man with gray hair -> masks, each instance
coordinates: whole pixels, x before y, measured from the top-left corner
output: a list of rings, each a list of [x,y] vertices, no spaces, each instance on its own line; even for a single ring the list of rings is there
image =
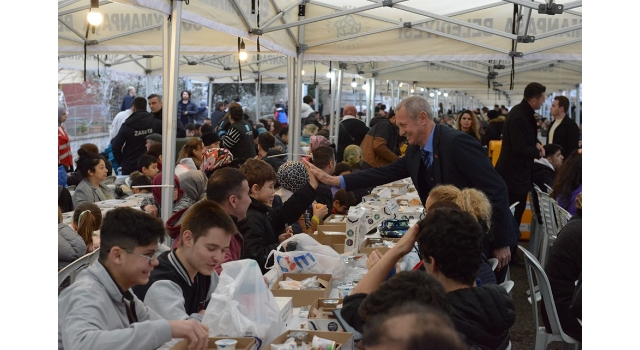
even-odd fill
[[[345,188],[349,191],[362,188],[373,187],[406,178],[410,176],[423,204],[431,189],[439,184],[451,184],[459,188],[475,188],[484,192],[491,202],[493,211],[491,224],[493,236],[488,235],[485,241],[484,253],[489,257],[496,257],[499,261],[498,270],[507,266],[511,258],[510,247],[517,244],[518,227],[509,209],[508,193],[505,183],[495,170],[482,147],[477,141],[460,131],[434,123],[434,111],[425,98],[418,96],[412,96],[402,101],[396,108],[396,122],[400,135],[406,137],[409,145],[404,156],[385,166],[368,169],[345,176],[331,176],[316,167],[311,166],[311,170],[318,180],[324,183]],[[505,268],[498,277],[499,282],[506,272]]]

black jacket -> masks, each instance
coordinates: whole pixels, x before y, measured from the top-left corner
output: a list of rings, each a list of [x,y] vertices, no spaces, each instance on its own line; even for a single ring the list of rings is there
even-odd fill
[[[154,132],[162,135],[162,110],[161,108],[159,112],[153,113],[154,120],[154,124],[153,128]],[[178,119],[176,125],[176,138],[185,138],[186,136],[186,130],[183,123]]]
[[[524,98],[521,103],[513,107],[507,116],[504,125],[501,149],[499,158],[496,165],[496,170],[503,179],[507,186],[509,193],[520,195],[524,195],[531,190],[531,175],[534,159],[540,158],[540,153],[536,147],[537,141],[537,124],[534,115],[534,110]]]
[[[499,116],[499,117],[492,119],[488,121],[488,126],[485,133],[484,138],[484,145],[488,146],[490,141],[495,140],[501,140],[505,118],[504,116]]]
[[[565,159],[575,150],[579,147],[580,131],[578,125],[571,119],[567,116],[565,116],[555,130],[553,136],[555,140],[547,140],[547,145],[552,143],[560,145],[562,148],[561,153]],[[550,125],[549,131],[557,121],[555,119]]]
[[[266,156],[261,159],[271,165],[275,172],[277,174],[279,167],[286,162],[287,154],[282,152],[275,148],[270,148],[272,149],[269,149]]]
[[[211,125],[215,127],[220,123],[222,119],[225,115],[225,112],[218,109],[217,109],[212,113],[211,118]]]
[[[350,118],[348,119],[344,119],[340,122],[338,134],[338,142],[336,158],[336,162],[343,162],[344,151],[347,146],[355,144],[359,146],[362,142],[369,129],[364,122],[356,118]]]
[[[154,120],[152,115],[145,111],[136,111],[124,122],[116,136],[111,141],[114,159],[122,166],[122,175],[127,175],[137,170],[137,166],[138,158],[147,152],[146,145],[146,137],[154,132],[153,128]]]
[[[229,125],[225,132],[222,132],[221,139],[221,146],[230,150],[234,158],[248,159],[256,156],[256,148],[254,142],[253,131],[250,125],[243,120],[239,120],[234,123]]]
[[[476,188],[484,192],[492,204],[492,219],[493,239],[489,238],[491,248],[495,249],[507,246],[516,246],[519,229],[509,209],[509,202],[507,189],[504,182],[495,170],[480,143],[462,132],[442,125],[435,125],[433,145],[434,157],[430,174],[425,174],[420,147],[416,145],[409,145],[406,150],[405,156],[388,165],[382,167],[363,170],[344,176],[347,191],[362,188],[373,187],[406,178],[410,176],[423,204],[431,188],[438,184],[451,184],[459,188]],[[486,256],[491,256],[490,252],[485,250]]]
[[[502,286],[494,284],[488,284],[480,287],[455,290],[447,293],[446,297],[452,308],[452,319],[457,331],[465,335],[467,343],[478,347],[484,350],[497,350],[506,349],[510,341],[509,329],[515,322],[516,313],[513,300]]]
[[[312,203],[315,199],[317,194],[315,189],[311,185],[306,184],[297,191],[281,206],[277,208],[271,208],[253,198],[248,210],[245,218],[238,223],[238,228],[244,237],[244,250],[243,259],[253,259],[257,261],[263,274],[269,271],[264,265],[271,266],[273,263],[273,258],[267,259],[271,251],[276,249],[280,243],[278,237],[285,229],[285,225],[297,222],[299,218]]]

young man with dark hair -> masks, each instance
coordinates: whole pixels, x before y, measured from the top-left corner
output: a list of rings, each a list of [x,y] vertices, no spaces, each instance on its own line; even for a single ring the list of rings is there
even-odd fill
[[[192,320],[166,320],[142,302],[131,290],[133,286],[146,284],[152,271],[158,264],[157,256],[158,242],[163,239],[165,234],[162,221],[141,211],[130,208],[116,208],[106,214],[101,229],[101,243],[99,259],[80,274],[77,280],[70,286],[63,290],[58,299],[58,349],[77,349],[119,348],[134,349],[156,349],[173,338],[184,338],[190,341],[190,348],[205,349],[208,345],[208,326]]]
[[[357,204],[355,196],[353,192],[349,192],[344,189],[339,189],[335,194],[333,199],[332,208],[332,214],[336,214],[345,215],[347,214],[350,207]]]
[[[300,217],[316,198],[317,194],[316,189],[319,184],[313,175],[309,174],[309,183],[303,186],[297,191],[281,206],[274,209],[272,205],[275,191],[276,174],[269,164],[261,160],[249,159],[240,168],[247,178],[250,190],[251,201],[246,218],[238,223],[238,227],[244,236],[245,248],[243,258],[255,259],[264,274],[269,270],[264,265],[273,265],[273,258],[267,259],[270,252],[292,235],[291,231],[283,232],[289,224],[297,222]]]
[[[230,242],[229,248],[225,253],[222,263],[239,260],[242,257],[244,248],[244,238],[241,232],[237,228],[239,220],[243,220],[246,216],[251,200],[249,193],[249,187],[247,179],[243,173],[237,169],[229,167],[225,167],[217,170],[209,177],[206,193],[208,199],[217,202],[233,220],[235,227],[234,235]],[[218,274],[223,270],[220,265],[216,270]]]
[[[563,163],[564,158],[562,154],[562,146],[555,144],[548,144],[544,146],[545,156],[535,160],[532,169],[531,177],[532,183],[539,187],[542,191],[547,192],[546,185],[553,188],[556,173]],[[532,200],[535,210],[535,212],[540,213],[539,202],[536,191],[532,188],[531,195],[533,196]],[[538,223],[542,225],[542,219],[538,216]]]
[[[562,154],[564,158],[567,158],[573,151],[579,147],[580,135],[580,130],[575,121],[570,118],[568,118],[566,114],[569,110],[570,103],[568,98],[564,96],[556,96],[553,101],[550,109],[550,113],[554,118],[549,127],[547,140],[547,144],[557,144],[562,146]]]
[[[162,95],[154,94],[150,94],[147,98],[150,110],[153,115],[154,120],[154,124],[153,128],[155,133],[162,134],[162,107],[163,109]],[[176,126],[176,138],[182,138],[186,137],[186,131],[183,123],[178,118]]]
[[[363,338],[359,345],[369,350],[385,350],[389,349],[400,350],[412,350],[416,349],[429,350],[438,350],[442,349],[453,350],[465,350],[469,348],[455,328],[450,318],[440,310],[414,302],[410,302],[388,312],[378,315],[365,325]]]
[[[158,267],[153,270],[147,284],[133,287],[135,294],[151,308],[166,319],[173,320],[193,319],[201,321],[211,296],[218,283],[218,275],[215,270],[222,262],[236,228],[231,218],[218,203],[208,200],[202,200],[190,207],[185,214],[180,229],[180,242],[177,248],[160,254]]]
[[[276,142],[276,146],[281,146],[283,150],[286,154],[288,147],[287,149],[288,143],[288,130],[289,132],[288,126],[281,128],[281,130],[276,134],[278,135],[274,135],[276,139],[275,142]],[[284,159],[287,160],[287,158]]]
[[[511,109],[507,115],[504,123],[501,149],[499,158],[495,168],[506,184],[508,190],[509,204],[518,203],[515,208],[514,217],[519,227],[526,205],[528,193],[531,189],[531,173],[534,160],[545,156],[543,146],[537,138],[537,123],[534,114],[544,104],[546,87],[534,81],[525,87],[523,100]]]
[[[232,104],[229,109],[229,117],[228,121],[223,120],[223,122],[227,122],[230,124],[224,127],[222,131],[219,132],[222,147],[229,149],[235,158],[249,159],[256,157],[256,150],[253,141],[253,130],[243,118],[244,113],[241,107],[236,104]]]
[[[156,157],[148,154],[142,154],[138,159],[137,166],[137,170],[141,173],[146,176],[152,181],[159,171],[157,165],[158,161]]]
[[[122,168],[122,174],[127,175],[136,170],[138,158],[146,152],[146,136],[153,133],[153,116],[146,111],[147,100],[142,97],[136,97],[133,101],[131,108],[132,112],[131,116],[123,123],[117,135],[111,141],[113,154],[114,158]]]
[[[280,166],[286,162],[286,158],[287,156],[282,150],[275,148],[276,140],[274,136],[269,132],[262,132],[258,137],[258,154],[256,158],[263,160],[273,167],[276,174]]]
[[[312,154],[313,164],[328,174],[333,174],[336,162],[334,149],[328,146],[320,146],[313,150]],[[322,183],[318,185],[317,190],[318,195],[316,201],[327,206],[328,212],[327,216],[332,213],[333,205],[333,195],[331,191],[331,186]],[[319,219],[323,220],[327,217]]]
[[[498,285],[490,284],[474,287],[477,272],[481,263],[481,254],[483,250],[483,229],[472,215],[457,208],[444,207],[432,208],[421,222],[411,227],[399,241],[371,268],[354,289],[352,295],[359,293],[372,293],[380,287],[399,259],[413,250],[416,242],[421,260],[427,273],[441,283],[446,293],[446,298],[452,310],[451,315],[457,330],[465,335],[467,344],[484,349],[506,349],[509,344],[509,328],[515,323],[515,307],[512,299],[505,289]],[[348,301],[345,297],[345,308]]]

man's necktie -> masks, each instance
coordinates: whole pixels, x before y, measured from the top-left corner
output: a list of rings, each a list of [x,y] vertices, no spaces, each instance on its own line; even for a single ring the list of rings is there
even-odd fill
[[[422,149],[422,159],[423,163],[425,166],[427,171],[429,171],[431,165],[431,161],[429,156],[430,154],[430,152],[426,150]]]

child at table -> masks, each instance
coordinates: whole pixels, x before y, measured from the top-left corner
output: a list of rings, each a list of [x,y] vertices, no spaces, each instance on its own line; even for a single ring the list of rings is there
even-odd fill
[[[163,241],[165,230],[162,221],[136,209],[125,207],[110,210],[105,216],[102,231],[102,245],[98,260],[80,273],[75,282],[60,293],[58,300],[58,349],[97,349],[101,348],[138,349],[155,349],[174,338],[184,338],[188,340],[190,349],[206,349],[208,342],[208,326],[192,320],[166,320],[147,306],[132,293],[131,287],[148,283],[151,271],[158,265],[157,254],[159,241]]]
[[[144,154],[139,157],[137,164],[138,171],[148,177],[151,182],[159,171],[158,166],[158,160],[154,155]]]
[[[177,248],[160,254],[158,258],[160,264],[152,272],[148,283],[134,287],[133,291],[143,302],[160,315],[168,320],[192,319],[201,321],[212,294],[218,284],[218,275],[215,270],[223,261],[232,237],[236,231],[235,225],[232,219],[217,202],[209,200],[200,200],[185,212],[180,229],[180,242]]]
[[[134,171],[129,175],[130,181],[131,189],[134,194],[151,194],[151,187],[136,188],[136,186],[152,186],[152,181],[146,176],[138,171]]]
[[[248,180],[251,203],[247,211],[246,218],[238,223],[238,228],[244,237],[244,253],[243,258],[249,258],[257,261],[263,274],[268,271],[264,263],[273,264],[272,258],[268,261],[267,257],[271,251],[288,238],[292,236],[292,231],[284,232],[285,226],[295,222],[313,202],[317,196],[316,190],[318,182],[314,175],[308,172],[309,182],[293,193],[291,197],[285,201],[283,205],[277,208],[271,208],[275,192],[274,186],[276,181],[276,174],[272,166],[263,160],[249,159],[239,169],[244,173]]]
[[[93,203],[84,202],[77,206],[73,213],[72,227],[82,238],[86,245],[86,253],[91,253],[100,247],[100,237],[99,233],[102,223],[102,213],[99,207]]]
[[[332,210],[332,214],[347,215],[348,211],[351,206],[356,205],[356,201],[355,196],[352,192],[347,191],[344,189],[339,189],[334,196],[334,200]]]

